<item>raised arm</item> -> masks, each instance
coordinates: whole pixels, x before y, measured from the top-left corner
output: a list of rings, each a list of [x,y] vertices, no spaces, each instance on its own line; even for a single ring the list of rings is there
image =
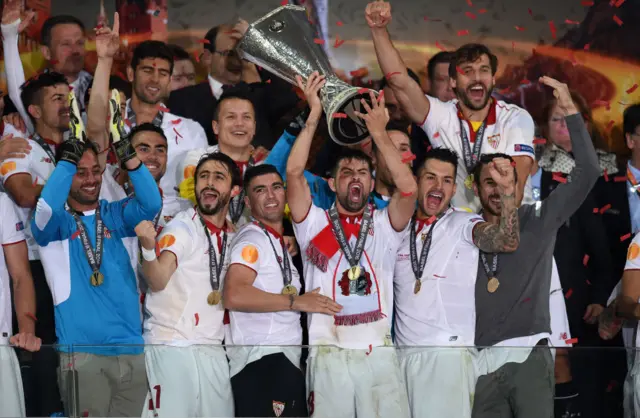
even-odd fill
[[[156,255],[156,230],[154,224],[149,221],[144,221],[136,226],[135,231],[141,245],[143,275],[152,292],[157,292],[162,291],[166,286],[177,268],[177,255],[170,250],[162,252],[158,258]],[[167,230],[168,234],[173,231]]]
[[[389,119],[389,114],[385,104],[383,95],[379,95],[379,101],[371,91],[370,94],[372,104],[371,108],[363,98],[361,102],[367,113],[353,112],[365,121],[370,134],[384,159],[394,181],[395,191],[389,203],[389,215],[392,226],[397,231],[402,231],[407,225],[415,211],[417,184],[408,164],[403,163],[401,155],[393,144],[386,131],[386,126]]]
[[[502,158],[496,158],[489,164],[489,169],[492,179],[497,185],[500,193],[501,209],[499,223],[485,222],[478,223],[473,230],[473,242],[480,250],[489,253],[513,252],[518,248],[520,237],[519,219],[516,200],[516,193],[515,170],[508,159]]]
[[[88,137],[97,147],[100,153],[99,158],[100,165],[103,169],[106,164],[107,152],[109,145],[109,138],[107,120],[109,112],[109,103],[111,96],[109,89],[109,82],[114,56],[118,51],[120,43],[119,36],[119,19],[117,11],[114,15],[114,28],[103,27],[96,30],[96,51],[98,58],[98,63],[95,71],[90,98],[87,109],[87,133]]]
[[[318,93],[325,83],[324,77],[319,75],[318,72],[313,72],[305,84],[299,75],[296,78],[298,85],[304,92],[311,110],[304,128],[300,133],[293,146],[287,162],[286,174],[287,180],[287,199],[291,214],[294,222],[301,222],[307,214],[312,204],[311,192],[304,175],[305,169],[309,154],[311,143],[322,113],[322,107]]]
[[[370,28],[378,62],[390,86],[403,109],[415,124],[422,125],[427,117],[430,109],[429,101],[418,84],[408,75],[407,68],[399,53],[392,43],[386,27],[391,20],[391,5],[383,1],[375,1],[368,4],[365,11],[366,20]]]

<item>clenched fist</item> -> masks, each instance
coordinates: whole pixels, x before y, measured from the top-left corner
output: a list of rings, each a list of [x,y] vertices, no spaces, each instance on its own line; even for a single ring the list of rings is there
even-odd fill
[[[368,4],[365,10],[365,16],[368,26],[373,29],[376,28],[385,28],[391,20],[391,7],[390,3],[383,1],[375,1]]]
[[[513,167],[511,161],[505,158],[494,158],[489,166],[489,171],[492,178],[495,182],[502,194],[508,195],[515,192],[515,167]]]
[[[157,233],[153,223],[149,221],[141,221],[135,228],[135,232],[143,248],[150,250],[155,249]]]

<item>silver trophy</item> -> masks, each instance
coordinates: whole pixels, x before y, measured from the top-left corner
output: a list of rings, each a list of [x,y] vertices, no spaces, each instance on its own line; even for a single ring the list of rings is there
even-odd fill
[[[306,80],[315,70],[326,77],[326,82],[320,93],[322,105],[325,113],[331,138],[340,145],[351,145],[359,143],[369,135],[364,121],[353,114],[354,111],[365,112],[360,100],[364,99],[371,105],[369,91],[349,85],[335,75],[323,48],[315,42],[315,33],[309,21],[304,7],[293,5],[284,5],[274,10],[251,24],[236,48],[240,57],[264,68],[292,84],[296,85],[295,76],[299,75]]]

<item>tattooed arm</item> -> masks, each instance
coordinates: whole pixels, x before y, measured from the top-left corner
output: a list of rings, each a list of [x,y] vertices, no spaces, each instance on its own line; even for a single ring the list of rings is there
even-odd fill
[[[520,232],[518,210],[516,203],[516,190],[514,170],[509,160],[504,158],[495,158],[489,165],[489,170],[491,177],[487,177],[484,181],[490,188],[492,182],[499,189],[501,209],[499,219],[497,223],[491,222],[485,222],[477,224],[473,230],[473,239],[474,243],[481,251],[489,253],[511,252],[515,251],[518,247],[520,239]]]

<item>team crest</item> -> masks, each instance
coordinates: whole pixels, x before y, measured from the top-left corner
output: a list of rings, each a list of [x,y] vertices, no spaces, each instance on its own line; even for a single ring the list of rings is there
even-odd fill
[[[275,401],[274,399],[273,404],[273,410],[276,417],[280,417],[285,408],[285,404],[283,402]]]
[[[163,218],[165,222],[166,223],[167,223],[173,219],[173,217],[171,216],[163,216]]]
[[[111,239],[111,233],[106,227],[104,231],[105,238],[110,239]]]
[[[488,137],[487,140],[489,144],[493,149],[497,149],[498,146],[500,142],[500,134],[496,134]]]

